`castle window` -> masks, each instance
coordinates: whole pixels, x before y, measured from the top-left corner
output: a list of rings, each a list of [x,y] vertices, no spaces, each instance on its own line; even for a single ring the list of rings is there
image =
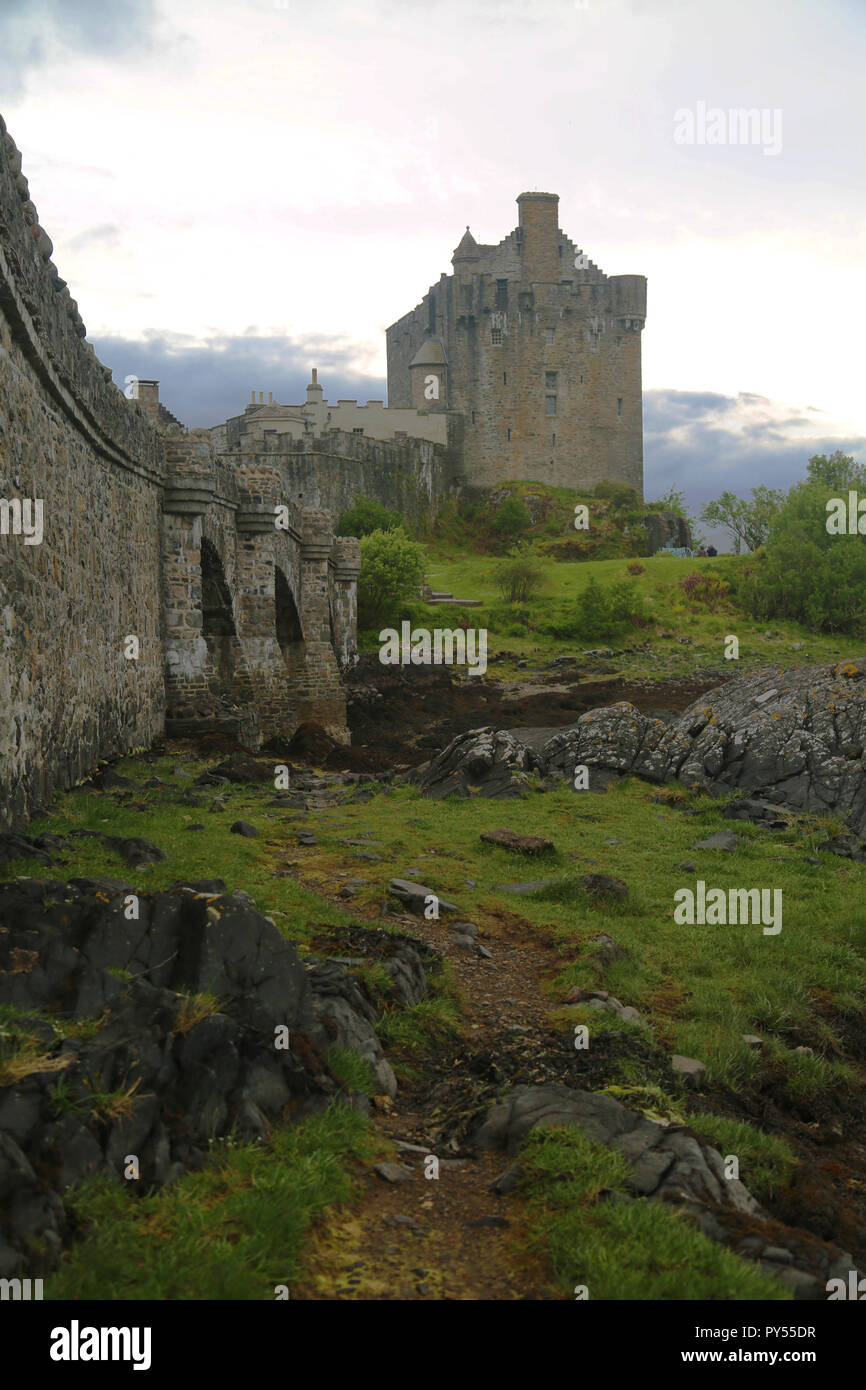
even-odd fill
[[[510,442],[511,440],[511,428],[507,428],[507,441]]]
[[[554,341],[555,330],[552,328],[547,328],[545,331],[545,340],[547,345],[551,345]]]
[[[507,373],[503,372],[503,384],[507,384]]]
[[[472,414],[472,424],[474,425],[476,422],[476,413],[473,409]]]
[[[501,345],[502,341],[502,332],[501,328],[494,328],[491,329],[491,343],[495,345]]]
[[[357,428],[357,427],[352,430],[354,435],[363,435],[364,431],[363,427]]]
[[[507,279],[497,279],[496,286],[496,299],[497,307],[502,308],[507,308],[508,298],[508,283]]]
[[[552,435],[551,444],[552,442],[552,447],[555,447],[556,441],[556,436],[555,431]]]
[[[617,398],[617,418],[620,419],[622,418],[622,405],[623,403],[622,398]]]
[[[545,413],[548,415],[556,415],[557,397],[554,395],[547,395],[545,398]]]
[[[545,389],[548,391],[556,391],[557,387],[557,371],[545,371]]]

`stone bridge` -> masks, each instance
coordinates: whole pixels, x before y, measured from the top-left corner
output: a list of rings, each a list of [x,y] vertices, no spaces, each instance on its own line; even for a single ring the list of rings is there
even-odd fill
[[[165,435],[166,473],[162,506],[162,569],[166,672],[166,733],[177,736],[223,728],[249,747],[292,732],[301,722],[315,722],[340,741],[348,742],[342,670],[356,659],[356,587],[360,564],[360,542],[351,538],[333,538],[329,513],[286,503],[281,469],[260,462],[240,471],[213,455],[208,431],[171,431]]]
[[[316,721],[337,738],[348,742],[341,668],[354,658],[359,542],[333,538],[328,512],[293,507],[279,461],[253,457],[230,462],[215,457],[206,431],[187,431],[142,401],[127,400],[93,350],[74,300],[51,260],[53,248],[31,200],[19,153],[0,118],[0,826],[17,828],[60,787],[79,783],[102,760],[150,745],[163,734],[180,735],[213,728],[234,732],[247,747],[290,735],[302,721]],[[38,512],[41,520],[38,536],[28,522]]]

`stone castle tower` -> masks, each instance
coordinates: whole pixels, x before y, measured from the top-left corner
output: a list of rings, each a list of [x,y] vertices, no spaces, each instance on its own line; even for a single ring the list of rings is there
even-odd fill
[[[527,479],[559,486],[588,488],[603,480],[632,485],[643,498],[641,336],[646,314],[646,278],[638,275],[606,276],[558,226],[558,194],[526,192],[518,196],[519,226],[497,245],[478,245],[468,227],[452,258],[453,274],[443,274],[417,307],[387,329],[388,405],[462,414],[464,482],[489,488],[510,479]]]

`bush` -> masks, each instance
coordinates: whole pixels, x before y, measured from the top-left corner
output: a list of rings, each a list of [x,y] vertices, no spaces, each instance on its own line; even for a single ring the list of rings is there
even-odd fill
[[[693,572],[685,576],[679,581],[679,585],[689,602],[696,605],[703,604],[709,612],[716,612],[728,597],[728,584],[717,574],[710,572]]]
[[[390,532],[398,529],[403,523],[399,513],[389,511],[378,502],[362,495],[356,501],[354,506],[342,514],[337,525],[337,534],[341,536],[351,536],[362,538],[376,531]]]
[[[491,522],[491,530],[495,536],[501,540],[512,540],[526,532],[531,524],[530,518],[524,503],[518,498],[511,496],[504,501]]]
[[[826,528],[828,485],[820,478],[793,486],[771,530],[767,545],[750,559],[749,571],[740,578],[737,597],[749,613],[761,619],[791,619],[819,632],[860,633],[866,624],[866,536],[829,534]]]
[[[501,562],[494,571],[494,578],[501,597],[507,603],[524,603],[537,594],[544,580],[544,571],[531,552],[527,549],[516,547],[505,561]]]
[[[576,601],[576,634],[579,638],[591,640],[613,636],[624,627],[637,621],[640,617],[636,602],[635,585],[632,580],[619,580],[606,587],[601,585],[595,578],[591,578],[588,584]]]
[[[416,598],[425,578],[424,552],[421,546],[412,540],[401,530],[376,530],[361,539],[361,571],[358,583],[358,623],[360,629],[379,628],[394,621],[402,601]]]
[[[639,561],[635,561],[627,566],[627,571],[629,575],[636,576],[645,573],[645,568]]]

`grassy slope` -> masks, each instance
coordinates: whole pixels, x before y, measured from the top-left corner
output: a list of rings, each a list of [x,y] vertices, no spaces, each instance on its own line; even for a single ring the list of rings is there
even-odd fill
[[[651,651],[634,650],[621,655],[616,667],[626,678],[667,678],[690,674],[704,666],[729,668],[731,672],[756,664],[819,664],[850,656],[866,655],[866,641],[835,635],[817,635],[792,622],[774,620],[771,624],[751,619],[727,603],[715,613],[686,601],[679,584],[685,574],[710,571],[724,578],[742,561],[732,555],[708,559],[680,559],[664,556],[639,559],[645,572],[635,578],[639,606],[655,621],[649,627],[629,629],[613,638],[582,640],[575,620],[572,639],[557,638],[529,629],[523,636],[500,602],[493,574],[497,561],[489,556],[428,549],[428,581],[434,589],[453,593],[457,598],[482,599],[482,609],[412,604],[410,611],[417,625],[453,627],[462,619],[473,627],[488,627],[488,652],[511,651],[522,657],[580,654],[583,649],[610,645],[617,652],[649,642]],[[627,560],[564,562],[542,557],[545,585],[525,609],[530,623],[569,622],[574,601],[592,577],[602,583],[627,577]],[[739,661],[725,661],[725,638],[730,633],[739,638]],[[677,643],[677,636],[691,636],[692,644]],[[803,651],[791,650],[794,642],[805,642]]]
[[[692,850],[694,842],[722,824],[720,804],[701,797],[682,797],[698,816],[650,800],[654,789],[631,779],[600,795],[537,791],[505,808],[483,800],[428,802],[409,787],[378,795],[371,803],[325,810],[315,817],[321,846],[314,852],[298,851],[285,820],[266,821],[262,792],[229,788],[222,811],[161,805],[158,791],[135,793],[155,808],[150,816],[80,792],[58,798],[57,811],[34,824],[33,832],[89,827],[115,834],[143,834],[168,850],[171,860],[148,871],[126,871],[96,841],[83,841],[73,869],[61,865],[39,874],[106,872],[149,887],[220,873],[232,887],[245,887],[290,937],[304,942],[314,922],[347,922],[349,915],[314,891],[334,892],[346,870],[368,882],[355,902],[376,911],[388,878],[414,865],[422,878],[482,925],[496,912],[513,911],[560,943],[563,964],[552,1005],[568,985],[601,983],[639,1009],[668,1048],[706,1061],[711,1081],[747,1088],[761,1073],[775,1077],[799,1098],[851,1084],[853,1073],[833,1056],[842,1051],[837,1021],[865,1012],[863,866],[830,857],[820,868],[803,863],[821,836],[819,825],[777,833],[737,824],[740,842],[734,854]],[[139,1202],[109,1188],[70,1197],[71,1206],[92,1229],[56,1285],[103,1297],[184,1296],[272,1297],[271,1283],[286,1281],[307,1222],[324,1203],[345,1198],[344,1165],[365,1152],[364,1125],[337,1113],[268,1151],[221,1151],[217,1167],[186,1177],[181,1188]],[[641,1295],[621,1291],[599,1248],[594,1297],[678,1297],[667,1247],[674,1241],[677,1269],[699,1263],[705,1287],[726,1298],[756,1296],[738,1261],[725,1270],[689,1229],[672,1236],[672,1214],[643,1216],[630,1226],[626,1209],[592,1207],[587,1197],[574,1207],[569,1163],[587,1170],[588,1157],[557,1158],[551,1174],[540,1152],[534,1189],[538,1236],[547,1242],[561,1279],[570,1279],[600,1230],[626,1263],[643,1246]],[[759,926],[689,927],[673,923],[673,892],[695,879],[675,866],[688,857],[709,885],[782,888],[783,932],[767,938]],[[760,1194],[782,1182],[791,1164],[783,1146],[754,1129],[717,1116],[700,1118],[706,1137],[741,1156],[741,1177]],[[515,830],[547,834],[558,848],[552,861],[531,867],[478,839],[481,831],[505,822]],[[628,905],[605,908],[586,898],[577,879],[585,871],[614,872],[630,885]],[[679,1102],[625,1067],[619,1079],[631,1104],[676,1117]],[[603,929],[630,953],[601,976],[586,946]],[[272,1199],[288,1211],[281,1267],[260,1219]],[[517,899],[498,889],[504,881],[553,877],[558,885],[542,897]],[[362,832],[375,835],[382,864],[359,864],[339,842]],[[262,838],[250,841],[227,832],[237,817],[260,825]],[[140,1252],[122,1278],[109,1251],[113,1246]],[[306,887],[279,873],[290,859],[301,860]],[[152,769],[131,758],[119,767],[143,781]],[[753,1053],[741,1040],[750,1031],[766,1039],[762,1053]],[[281,1144],[302,1145],[286,1170],[280,1166]],[[393,1018],[389,1029],[395,1043],[412,1032]],[[813,1058],[792,1051],[803,1041],[817,1049]],[[183,830],[193,818],[206,823],[206,831]],[[571,1010],[561,1025],[570,1029],[582,1012]],[[603,1173],[607,1158],[598,1153],[595,1172]],[[111,1242],[99,1233],[110,1216]],[[23,862],[5,872],[33,873]],[[251,1199],[261,1180],[266,1195]]]

